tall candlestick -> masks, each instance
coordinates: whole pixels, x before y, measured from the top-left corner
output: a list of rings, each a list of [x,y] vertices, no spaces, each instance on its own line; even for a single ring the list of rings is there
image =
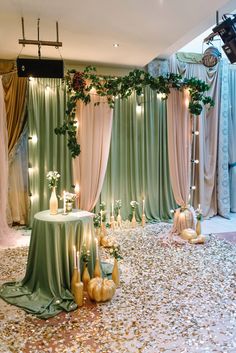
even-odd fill
[[[75,190],[76,198],[76,202],[75,200],[76,204],[77,209],[79,206],[79,196],[80,188],[78,183],[76,183],[74,190]]]
[[[74,268],[78,267],[76,265],[76,247],[74,244],[73,249],[73,262]]]
[[[63,213],[66,214],[66,191],[63,191]]]
[[[80,254],[78,250],[76,256],[77,254],[77,265],[78,277],[78,281],[79,283],[81,279],[80,276]]]
[[[143,199],[142,207],[143,205],[142,210],[143,215],[145,212],[144,213],[145,209],[145,199]]]
[[[111,215],[113,218],[114,214],[114,202],[112,202],[112,210]]]
[[[99,239],[95,238],[96,248],[96,258],[97,260],[99,256],[98,255],[98,240]]]

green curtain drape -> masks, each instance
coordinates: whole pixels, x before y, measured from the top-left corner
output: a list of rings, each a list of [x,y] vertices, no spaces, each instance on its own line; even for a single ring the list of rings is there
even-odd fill
[[[30,223],[31,225],[34,214],[39,211],[49,208],[50,191],[48,188],[48,183],[46,177],[47,172],[51,170],[57,170],[61,175],[57,191],[58,195],[64,190],[71,190],[72,177],[71,176],[71,158],[69,154],[65,137],[55,135],[54,128],[62,124],[65,116],[66,98],[66,92],[64,83],[58,79],[43,79],[39,78],[30,82],[29,86],[28,109],[29,131],[29,137],[37,136],[37,142],[33,139],[29,139],[29,179],[31,196]]]
[[[108,165],[100,200],[106,202],[108,210],[111,210],[111,203],[118,199],[122,200],[122,207],[121,212],[124,219],[130,214],[130,201],[135,200],[139,202],[139,206],[137,216],[140,218],[142,210],[142,199],[145,198],[145,212],[148,220],[156,220],[161,219],[165,220],[171,217],[170,211],[175,205],[170,182],[168,162],[167,137],[166,103],[151,90],[146,88],[143,97],[138,97],[134,94],[126,100],[116,99],[113,121],[112,135]]]

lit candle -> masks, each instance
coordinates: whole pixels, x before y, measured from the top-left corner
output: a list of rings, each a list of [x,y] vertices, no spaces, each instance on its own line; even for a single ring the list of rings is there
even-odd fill
[[[73,258],[74,268],[76,268],[76,247],[74,244],[73,249]]]
[[[198,204],[198,208],[200,211],[200,204]]]
[[[143,199],[142,208],[142,212],[144,215],[145,207],[145,199]]]
[[[66,212],[66,191],[63,191],[63,211],[65,215]]]
[[[98,255],[98,240],[99,239],[95,238],[96,248],[96,258],[97,260],[99,256]]]
[[[111,215],[113,218],[114,214],[114,202],[112,202],[112,211]]]

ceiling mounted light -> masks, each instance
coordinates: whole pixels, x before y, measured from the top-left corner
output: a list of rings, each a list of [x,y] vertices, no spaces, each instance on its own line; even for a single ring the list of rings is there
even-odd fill
[[[217,48],[213,46],[209,47],[208,47],[203,54],[202,61],[203,65],[209,68],[216,66],[218,62],[219,62],[221,58],[221,54]]]
[[[116,48],[120,46],[119,45],[118,43],[114,43],[113,46],[114,47]]]

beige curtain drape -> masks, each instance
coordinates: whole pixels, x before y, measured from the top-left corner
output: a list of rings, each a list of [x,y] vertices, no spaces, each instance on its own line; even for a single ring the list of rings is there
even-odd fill
[[[27,87],[27,78],[18,78],[17,73],[10,73],[3,76],[3,85],[5,93],[5,99],[7,119],[8,141],[8,148],[9,154],[17,142],[23,130],[25,122],[26,93]]]
[[[211,217],[217,214],[216,180],[217,143],[218,129],[218,115],[219,93],[219,73],[218,66],[210,70],[206,68],[201,64],[195,64],[196,60],[192,59],[191,64],[188,56],[184,62],[186,55],[173,56],[170,60],[169,65],[170,72],[178,73],[187,78],[196,77],[206,82],[210,87],[210,88],[207,94],[211,96],[215,102],[215,107],[209,110],[205,109],[199,117],[196,117],[197,121],[196,127],[200,132],[199,136],[196,142],[196,154],[195,156],[200,162],[196,169],[195,179],[196,191],[194,192],[193,203],[195,208],[200,202],[204,217]]]
[[[14,240],[13,238],[15,234],[8,226],[7,221],[7,204],[8,182],[8,142],[6,120],[6,113],[4,99],[4,95],[2,83],[2,77],[0,77],[0,152],[1,150],[0,157],[0,164],[1,168],[0,177],[0,247],[4,247],[9,246],[14,244]]]
[[[167,103],[168,140],[169,166],[172,187],[175,200],[178,205],[182,206],[187,205],[190,191],[190,179],[191,141],[191,121],[187,106],[189,101],[189,94],[187,90],[181,92],[171,88],[171,92],[168,98]]]
[[[111,136],[113,112],[106,102],[106,98],[100,97],[93,93],[91,96],[91,103],[85,105],[81,102],[78,103],[77,108],[77,118],[79,123],[78,136],[81,147],[81,153],[73,162],[73,173],[74,183],[80,185],[80,193],[79,204],[80,208],[89,211],[93,209],[97,202],[102,188],[108,160]],[[95,106],[94,102],[100,102],[100,104]]]

